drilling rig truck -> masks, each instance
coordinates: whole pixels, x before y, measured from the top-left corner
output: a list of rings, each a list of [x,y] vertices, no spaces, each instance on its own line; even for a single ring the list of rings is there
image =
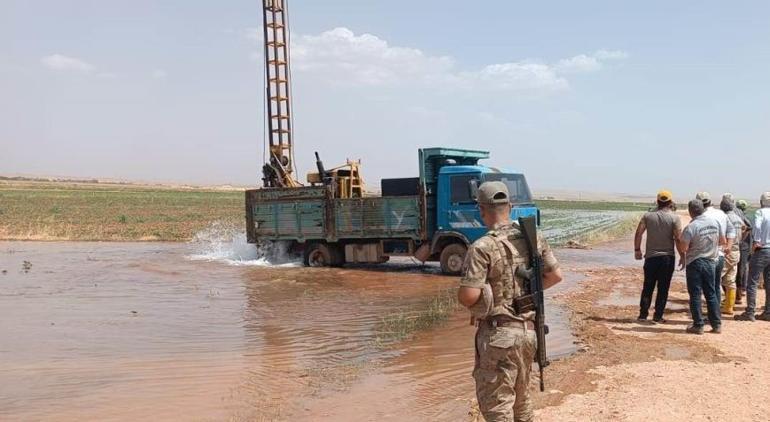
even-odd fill
[[[479,185],[485,181],[502,181],[508,186],[512,204],[511,219],[539,215],[524,175],[518,172],[501,170],[483,165],[478,161],[490,158],[487,151],[439,147],[418,149],[419,177],[383,179],[379,195],[367,195],[360,169],[360,161],[349,160],[342,166],[326,169],[316,152],[317,171],[309,173],[305,185],[296,180],[294,174],[289,62],[290,54],[285,0],[263,0],[263,25],[265,64],[267,128],[267,159],[262,169],[263,188],[246,190],[245,198],[247,239],[251,243],[266,241],[285,241],[290,243],[290,250],[301,253],[306,266],[340,266],[346,263],[383,263],[396,256],[413,257],[421,261],[438,261],[444,274],[460,274],[468,246],[486,232],[474,199]]]

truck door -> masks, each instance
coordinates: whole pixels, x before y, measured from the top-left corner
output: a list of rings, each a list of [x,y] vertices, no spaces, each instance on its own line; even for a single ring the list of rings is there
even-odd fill
[[[438,222],[439,230],[460,232],[472,242],[487,232],[481,220],[475,199],[475,191],[480,183],[480,174],[455,174],[446,176],[440,185],[439,193],[440,199],[439,221]]]

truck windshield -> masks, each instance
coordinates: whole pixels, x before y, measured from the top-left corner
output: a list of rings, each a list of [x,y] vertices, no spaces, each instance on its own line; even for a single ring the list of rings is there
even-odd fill
[[[502,181],[507,185],[509,192],[512,205],[513,204],[527,204],[532,203],[532,196],[524,175],[520,174],[489,173],[484,175],[485,181]]]

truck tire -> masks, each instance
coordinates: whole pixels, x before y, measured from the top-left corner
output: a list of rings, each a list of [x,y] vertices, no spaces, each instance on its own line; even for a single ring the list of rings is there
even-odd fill
[[[326,244],[320,243],[313,243],[306,246],[304,252],[304,265],[310,267],[327,267],[333,265],[334,259],[334,254]]]
[[[459,275],[462,269],[467,249],[465,245],[458,243],[453,243],[446,246],[442,251],[440,257],[440,266],[443,273],[447,275]]]

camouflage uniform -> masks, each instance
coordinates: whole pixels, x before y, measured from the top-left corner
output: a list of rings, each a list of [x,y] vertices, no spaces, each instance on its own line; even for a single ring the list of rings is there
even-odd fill
[[[534,331],[527,329],[526,324],[534,319],[534,312],[517,315],[509,307],[513,298],[524,295],[526,281],[514,273],[519,265],[529,266],[529,255],[525,241],[516,223],[509,225],[496,227],[474,243],[468,251],[460,286],[483,289],[488,285],[491,289],[492,304],[478,304],[470,309],[479,320],[476,336],[476,356],[473,374],[476,384],[476,392],[480,409],[486,421],[533,421],[533,410],[529,392],[530,373],[536,350],[536,342]],[[558,269],[558,263],[544,238],[538,235],[538,245],[543,258],[545,273]],[[476,306],[488,308],[479,312]]]

